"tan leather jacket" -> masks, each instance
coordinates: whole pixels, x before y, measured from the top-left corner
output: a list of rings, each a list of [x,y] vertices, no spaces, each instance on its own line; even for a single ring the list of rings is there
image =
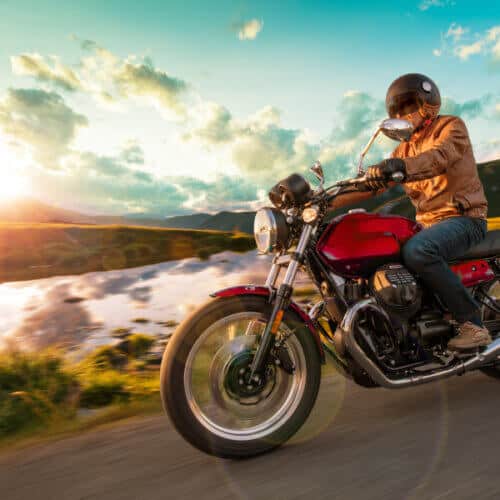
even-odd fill
[[[403,142],[393,151],[392,156],[404,159],[409,180],[402,185],[416,208],[418,221],[425,226],[429,226],[443,219],[460,215],[482,218],[487,218],[487,202],[477,169],[467,129],[463,121],[456,116],[437,116],[432,123],[414,133],[409,141]]]

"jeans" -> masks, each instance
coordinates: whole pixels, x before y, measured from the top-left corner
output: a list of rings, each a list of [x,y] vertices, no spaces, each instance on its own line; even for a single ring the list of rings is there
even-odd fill
[[[447,262],[461,256],[469,249],[483,240],[487,230],[487,222],[482,219],[463,216],[459,216],[445,219],[418,233],[406,242],[402,250],[403,260],[407,268],[419,276],[428,289],[436,293],[458,323],[470,321],[481,326],[481,321],[479,305],[473,298],[461,282],[460,278],[451,270]]]

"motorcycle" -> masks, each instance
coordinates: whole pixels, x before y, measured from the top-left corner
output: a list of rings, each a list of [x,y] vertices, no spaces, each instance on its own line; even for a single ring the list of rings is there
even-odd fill
[[[368,213],[362,209],[355,209],[327,221],[328,208],[334,198],[365,188],[366,182],[362,168],[363,158],[380,132],[396,140],[408,140],[413,131],[410,123],[397,119],[389,119],[382,122],[361,154],[357,176],[325,188],[323,170],[318,161],[311,168],[320,183],[314,191],[301,175],[293,174],[276,185],[269,193],[273,206],[257,210],[254,227],[257,247],[261,253],[274,253],[273,261],[265,284],[237,286],[214,292],[211,299],[182,322],[167,345],[161,368],[161,393],[164,407],[178,432],[190,443],[204,452],[226,458],[248,457],[269,451],[286,442],[305,422],[316,400],[321,380],[321,367],[328,355],[342,374],[365,387],[405,388],[476,370],[500,379],[500,231],[489,231],[484,241],[450,264],[480,304],[485,326],[490,330],[493,340],[487,347],[469,352],[449,352],[447,343],[454,333],[453,321],[439,298],[402,264],[400,248],[422,228],[416,221],[390,214]],[[293,300],[294,281],[300,268],[306,270],[322,297],[306,311]],[[402,178],[395,174],[392,181],[401,182]]]

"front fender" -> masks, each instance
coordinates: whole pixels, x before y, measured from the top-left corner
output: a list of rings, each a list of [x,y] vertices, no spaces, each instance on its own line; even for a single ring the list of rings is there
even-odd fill
[[[212,297],[229,297],[241,295],[249,295],[270,296],[270,289],[264,286],[248,285],[241,285],[227,288],[217,291],[211,294]],[[325,356],[324,351],[319,334],[309,316],[297,303],[290,301],[289,308],[298,315],[307,326],[315,340],[320,354],[322,364],[325,364]]]

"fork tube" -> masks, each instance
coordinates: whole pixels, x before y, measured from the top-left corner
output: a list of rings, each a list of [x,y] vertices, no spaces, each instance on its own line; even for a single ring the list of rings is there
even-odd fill
[[[296,252],[293,254],[284,279],[278,290],[272,313],[264,331],[251,367],[250,383],[258,377],[265,365],[270,352],[274,337],[278,330],[285,310],[288,306],[289,301],[293,291],[293,283],[300,265],[301,265],[304,253],[309,241],[313,228],[311,225],[305,225],[296,248]]]
[[[272,265],[265,283],[265,286],[270,289],[274,287],[275,284],[279,274],[281,266],[280,265],[276,263],[276,256],[273,261]]]

